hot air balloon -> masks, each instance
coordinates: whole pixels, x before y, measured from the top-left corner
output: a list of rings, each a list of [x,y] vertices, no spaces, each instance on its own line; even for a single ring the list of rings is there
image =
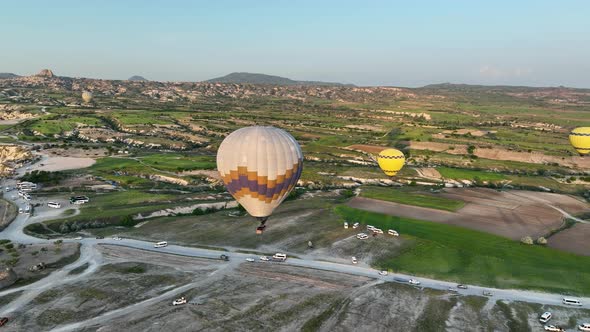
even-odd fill
[[[85,91],[82,94],[82,98],[85,103],[89,103],[91,102],[93,98],[93,94],[91,92]]]
[[[233,132],[224,139],[217,152],[217,168],[228,191],[246,210],[251,215],[261,221],[256,233],[261,234],[265,228],[266,220],[288,195],[299,179],[303,168],[303,155],[299,144],[290,134],[283,130],[275,127],[253,126],[239,129]]]
[[[590,127],[579,127],[571,131],[569,138],[571,144],[581,156],[583,156],[590,153]]]
[[[378,165],[385,174],[391,177],[396,175],[400,171],[404,165],[405,161],[405,157],[403,153],[399,150],[390,148],[391,149],[386,149],[380,152],[377,158]]]

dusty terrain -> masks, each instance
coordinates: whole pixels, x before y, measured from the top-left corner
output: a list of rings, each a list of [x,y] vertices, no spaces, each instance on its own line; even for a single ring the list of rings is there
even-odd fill
[[[157,253],[115,246],[102,246],[103,266],[86,279],[42,292],[16,314],[9,325],[5,326],[6,331],[40,330],[63,331],[249,331],[254,330],[261,331],[390,331],[394,326],[396,331],[472,331],[481,330],[508,331],[517,327],[525,330],[542,328],[537,319],[539,312],[550,309],[554,315],[552,323],[572,327],[590,318],[590,311],[519,303],[497,304],[488,298],[477,296],[455,296],[450,293],[379,281],[364,277],[270,263],[236,261],[224,262]],[[171,306],[172,299],[185,295],[190,304]]]
[[[349,206],[376,212],[405,217],[449,224],[487,232],[517,240],[524,236],[530,236],[534,238],[545,235],[552,230],[556,229],[563,225],[563,215],[546,204],[550,204],[563,209],[572,214],[579,213],[588,209],[586,204],[574,198],[564,195],[524,191],[514,191],[500,192],[490,189],[477,188],[479,189],[455,188],[446,190],[441,195],[445,197],[465,201],[466,205],[456,212],[451,212],[406,205],[358,197],[350,201]]]
[[[549,246],[562,250],[571,252],[583,255],[590,256],[590,224],[577,224],[572,227],[563,231],[562,231],[548,239]]]
[[[84,168],[92,166],[96,161],[91,158],[65,157],[50,157],[44,161],[42,166],[37,167],[36,170],[51,171],[60,171],[67,170]]]

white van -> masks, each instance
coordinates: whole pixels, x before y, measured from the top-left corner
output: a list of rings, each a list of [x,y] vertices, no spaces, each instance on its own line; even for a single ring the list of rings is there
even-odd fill
[[[61,204],[57,202],[48,202],[47,205],[48,207],[57,209],[61,208]]]
[[[278,253],[274,254],[272,258],[275,260],[285,261],[287,259],[287,255],[283,253]]]
[[[567,305],[582,306],[582,304],[578,299],[572,298],[563,298],[562,303]]]
[[[545,323],[549,321],[552,317],[552,314],[549,312],[544,312],[540,317],[539,321],[544,324]]]
[[[162,242],[156,242],[158,243],[154,244],[154,247],[157,248],[166,247],[168,245],[166,241],[160,241]]]
[[[395,236],[399,236],[399,233],[396,231],[392,229],[389,229],[388,232],[389,235]]]

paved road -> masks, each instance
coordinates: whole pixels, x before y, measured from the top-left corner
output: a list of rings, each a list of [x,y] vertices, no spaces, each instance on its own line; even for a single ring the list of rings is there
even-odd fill
[[[101,244],[117,245],[132,248],[201,258],[218,259],[220,254],[224,253],[230,256],[231,261],[245,262],[245,258],[254,258],[256,262],[250,264],[282,264],[369,277],[378,280],[393,282],[398,282],[412,278],[417,279],[421,282],[421,287],[442,290],[452,289],[461,295],[481,295],[484,290],[492,293],[492,300],[523,301],[544,304],[561,306],[562,295],[521,290],[499,289],[469,285],[467,289],[456,289],[456,283],[425,278],[420,278],[398,273],[391,273],[386,276],[379,275],[379,271],[367,267],[305,258],[290,258],[285,262],[280,263],[260,261],[256,255],[234,252],[240,248],[231,248],[232,252],[225,252],[207,249],[172,245],[162,248],[154,248],[153,243],[130,239],[117,240],[85,238],[80,240],[82,253],[81,258],[76,262],[67,266],[62,269],[35,283],[6,291],[0,292],[0,296],[20,290],[24,291],[22,295],[0,310],[0,314],[5,314],[17,310],[28,303],[44,290],[82,278],[97,269],[101,262],[100,252],[96,247]],[[55,217],[60,211],[47,208],[39,208],[33,217],[21,213],[12,224],[0,233],[0,238],[4,238],[21,243],[46,243],[50,241],[29,236],[23,233],[23,227],[33,222],[41,222]],[[92,267],[78,276],[66,277],[68,271],[87,262]],[[73,330],[81,324],[58,327],[58,331]],[[14,186],[15,180],[5,180],[0,183],[3,187]],[[585,308],[590,308],[590,298],[580,298]],[[127,310],[116,310],[112,315],[125,314]],[[149,301],[140,302],[146,305],[153,303]],[[72,239],[64,239],[65,242],[77,241]],[[113,318],[107,313],[104,318]],[[167,296],[171,296],[179,292],[172,292]],[[95,324],[92,320],[87,324]],[[189,287],[190,284],[181,287]]]

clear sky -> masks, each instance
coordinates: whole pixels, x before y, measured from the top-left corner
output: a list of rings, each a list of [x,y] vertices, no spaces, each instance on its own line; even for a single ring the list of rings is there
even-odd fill
[[[284,0],[132,1],[59,1],[34,1],[20,0],[0,2],[0,72],[12,72],[23,75],[33,74],[43,68],[51,68],[57,75],[117,79],[138,75],[155,80],[199,81],[237,71],[273,74],[295,79],[333,81],[366,85],[419,86],[432,83],[450,82],[455,83],[590,87],[590,1],[499,0],[361,1]]]

